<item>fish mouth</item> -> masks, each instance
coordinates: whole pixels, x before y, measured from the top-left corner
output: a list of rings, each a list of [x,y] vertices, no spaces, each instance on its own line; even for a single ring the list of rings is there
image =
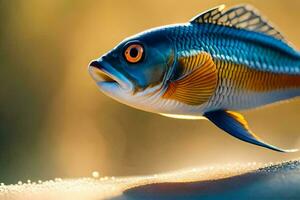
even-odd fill
[[[102,66],[101,66],[99,62],[95,61],[92,61],[89,66],[89,70],[90,74],[95,81],[98,82],[106,82],[117,83],[117,82],[112,75],[105,71]]]
[[[107,62],[106,62],[101,59],[100,60],[96,60],[92,61],[89,65],[89,72],[92,78],[96,81],[99,86],[103,86],[112,85],[119,86],[124,89],[128,90],[132,89],[132,84],[127,77],[126,77],[121,73],[114,68]]]

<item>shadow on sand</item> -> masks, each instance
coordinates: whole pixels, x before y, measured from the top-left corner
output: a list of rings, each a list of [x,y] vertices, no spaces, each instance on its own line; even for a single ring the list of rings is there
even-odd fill
[[[280,199],[300,199],[300,161],[291,161],[288,162],[264,168],[261,168],[253,172],[248,173],[232,177],[216,180],[182,183],[158,183],[141,186],[130,189],[124,192],[122,196],[113,199],[116,200],[170,200],[192,200],[197,199],[206,200],[223,199],[221,200],[232,199]]]

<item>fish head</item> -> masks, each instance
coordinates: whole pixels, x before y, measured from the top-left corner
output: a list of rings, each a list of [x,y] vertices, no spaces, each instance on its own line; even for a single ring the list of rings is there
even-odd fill
[[[165,83],[170,70],[173,64],[173,48],[172,44],[164,34],[160,31],[149,31],[126,39],[123,41],[113,49],[98,59],[92,61],[89,66],[89,73],[96,82],[101,91],[107,95],[121,102],[131,106],[138,101],[148,98],[150,96],[158,93]]]

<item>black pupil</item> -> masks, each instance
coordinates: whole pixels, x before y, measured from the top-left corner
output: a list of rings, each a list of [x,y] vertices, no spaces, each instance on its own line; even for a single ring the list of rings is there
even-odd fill
[[[133,58],[136,58],[138,55],[138,49],[136,48],[132,48],[129,53],[131,54],[129,55]]]

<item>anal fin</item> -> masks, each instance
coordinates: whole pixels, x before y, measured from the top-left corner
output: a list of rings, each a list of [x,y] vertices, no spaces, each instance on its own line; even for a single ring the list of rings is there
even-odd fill
[[[216,111],[208,112],[203,115],[206,117],[217,126],[226,132],[235,137],[246,142],[250,143],[267,148],[273,150],[280,152],[292,152],[299,151],[296,149],[292,149],[288,150],[279,148],[275,146],[269,144],[265,142],[255,135],[250,129],[248,123],[242,115],[236,112],[229,111],[223,110],[218,110]]]

